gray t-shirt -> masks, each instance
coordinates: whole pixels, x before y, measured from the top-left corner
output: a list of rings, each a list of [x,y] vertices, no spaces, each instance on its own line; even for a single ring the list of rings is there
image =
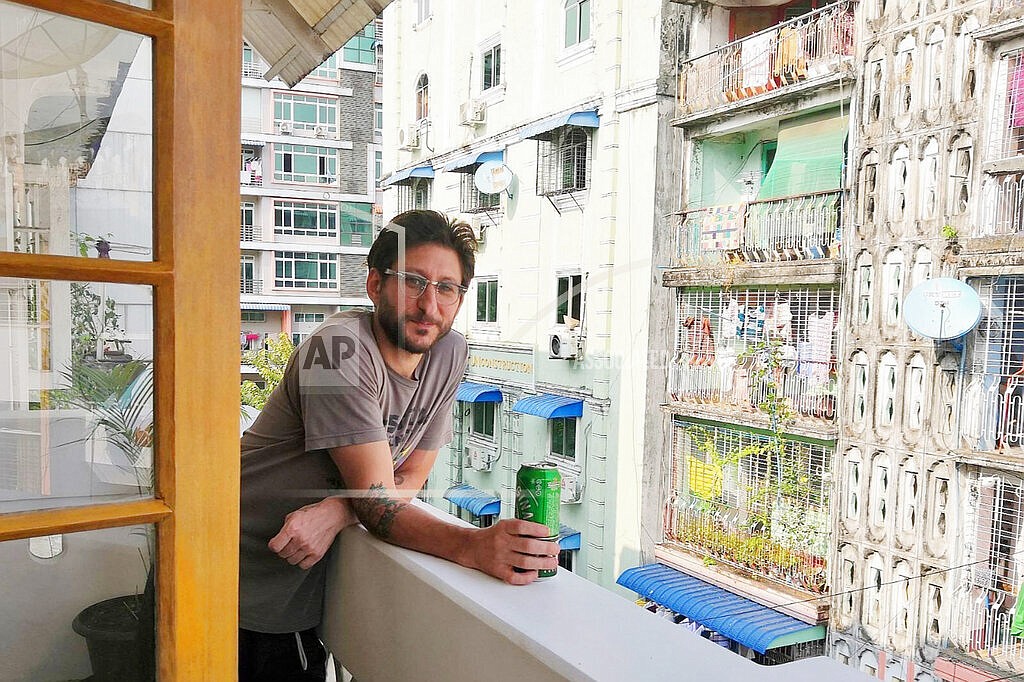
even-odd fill
[[[326,558],[307,570],[292,566],[269,550],[266,543],[279,532],[288,513],[336,493],[344,484],[328,452],[330,448],[380,441],[389,442],[396,470],[414,449],[436,450],[452,438],[452,404],[469,355],[463,335],[451,331],[425,353],[411,380],[394,373],[384,364],[371,329],[371,313],[347,311],[332,316],[298,347],[288,362],[283,378],[254,423],[241,437],[241,466],[240,627],[251,630],[273,633],[300,631],[317,626],[321,620]]]

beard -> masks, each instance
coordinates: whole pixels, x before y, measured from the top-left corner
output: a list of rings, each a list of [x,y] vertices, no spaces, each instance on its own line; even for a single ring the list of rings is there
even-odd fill
[[[424,354],[451,330],[451,321],[446,323],[442,318],[431,318],[419,311],[414,315],[406,315],[400,312],[382,296],[375,313],[376,321],[387,338],[394,346],[411,353]],[[406,321],[431,323],[437,331],[436,335],[429,330],[423,334],[408,335],[406,331]]]

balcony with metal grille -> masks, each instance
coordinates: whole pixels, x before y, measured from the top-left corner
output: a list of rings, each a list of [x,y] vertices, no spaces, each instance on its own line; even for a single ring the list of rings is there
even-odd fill
[[[851,79],[854,50],[854,18],[852,1],[844,0],[727,44],[708,53],[685,62],[680,72],[675,125],[687,125],[741,108],[760,106],[787,96],[801,94],[833,83],[843,78]]]

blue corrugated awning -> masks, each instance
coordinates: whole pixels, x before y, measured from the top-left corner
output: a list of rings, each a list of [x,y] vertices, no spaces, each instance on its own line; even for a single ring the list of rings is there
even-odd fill
[[[242,302],[240,304],[240,309],[244,311],[287,311],[291,309],[290,304],[264,303]]]
[[[569,125],[594,128],[599,127],[599,117],[596,110],[583,110],[549,117],[525,126],[520,133],[519,139],[522,140],[543,137],[548,133],[557,128]]]
[[[381,182],[382,186],[386,186],[399,183],[409,179],[418,177],[423,178],[433,178],[435,173],[433,167],[429,165],[421,165],[408,168],[397,171]]]
[[[513,412],[543,417],[547,419],[571,417],[582,417],[583,400],[563,396],[548,394],[541,394],[523,398],[517,401],[512,408]]]
[[[475,164],[481,164],[490,161],[504,161],[504,152],[499,150],[491,150],[489,151],[478,151],[458,158],[446,164],[443,168],[444,171],[453,172],[459,171],[468,173]]]
[[[581,537],[580,532],[566,525],[560,524],[559,541],[559,550],[579,550],[581,546]]]
[[[484,384],[469,382],[461,382],[457,389],[456,400],[459,401],[480,403],[487,402],[503,402],[503,396],[499,387]]]
[[[448,489],[443,496],[457,506],[468,511],[477,516],[499,515],[500,511],[500,499],[496,496],[484,492],[468,484],[459,484]]]
[[[792,617],[662,564],[651,564],[625,570],[617,580],[618,584],[709,628],[739,643],[763,654],[770,649],[793,644],[825,639],[824,625],[811,625]]]

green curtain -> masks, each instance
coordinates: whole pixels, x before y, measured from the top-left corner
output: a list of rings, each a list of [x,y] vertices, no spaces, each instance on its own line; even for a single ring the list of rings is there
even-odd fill
[[[757,196],[759,200],[811,194],[839,189],[841,185],[841,175],[844,159],[844,142],[848,131],[849,117],[834,116],[829,118],[795,119],[791,124],[780,127],[776,155]]]

